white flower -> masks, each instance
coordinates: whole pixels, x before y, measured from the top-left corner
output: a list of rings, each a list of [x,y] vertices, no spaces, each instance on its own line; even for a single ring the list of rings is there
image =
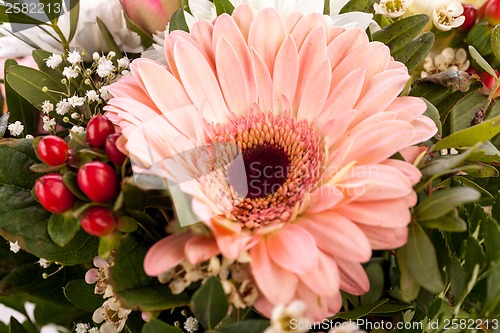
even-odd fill
[[[94,90],[88,90],[87,92],[86,90],[86,95],[88,103],[95,102],[99,100],[100,98],[98,93]]]
[[[462,15],[464,11],[462,4],[459,1],[447,0],[444,1],[433,10],[432,17],[434,25],[440,30],[444,31],[448,31],[454,28],[461,26],[465,21],[465,16]]]
[[[89,328],[89,325],[85,323],[77,323],[75,329],[75,333],[87,333]]]
[[[70,64],[75,65],[81,61],[82,59],[79,51],[76,50],[69,53],[68,54],[67,59]]]
[[[51,264],[52,263],[48,261],[45,259],[41,258],[36,262],[43,268],[48,268]]]
[[[380,3],[375,3],[374,5],[375,13],[383,15],[393,18],[399,17],[403,15],[411,4],[412,4],[413,0],[381,0]]]
[[[130,63],[130,60],[127,58],[126,57],[118,59],[117,63],[119,68],[121,69],[125,69],[129,67]]]
[[[89,329],[88,332],[89,333],[100,333],[99,329],[97,327],[93,327]]]
[[[276,306],[273,310],[271,316],[271,326],[266,329],[263,333],[278,333],[297,332],[301,333],[308,332],[307,325],[310,321],[307,317],[303,316],[306,309],[306,304],[301,301],[296,300],[291,302],[288,306],[280,305]],[[291,321],[292,319],[299,324],[297,328],[292,328]]]
[[[198,320],[197,319],[193,317],[189,317],[184,324],[184,329],[189,333],[193,333],[198,330],[199,326]]]
[[[70,137],[72,137],[72,133],[79,134],[77,133],[81,133],[85,131],[85,128],[84,127],[75,125],[75,126],[72,127],[70,131]]]
[[[104,78],[110,75],[116,67],[114,66],[112,61],[107,59],[102,58],[99,60],[99,64],[97,68],[97,74],[102,78]]]
[[[34,139],[34,136],[29,134],[28,135],[27,134],[25,138],[28,139]]]
[[[43,123],[43,129],[46,131],[51,131],[56,125],[56,121],[53,117],[51,120],[48,116],[44,116],[42,119]]]
[[[78,67],[72,68],[74,67],[65,67],[63,70],[62,74],[69,79],[73,78],[77,78],[78,76],[78,70],[77,72]]]
[[[23,132],[24,128],[24,127],[20,121],[16,121],[15,123],[8,125],[8,130],[9,130],[11,135],[14,136],[18,136]]]
[[[116,55],[117,54],[113,51],[110,51],[108,54],[108,58],[111,59],[115,57]]]
[[[70,109],[72,105],[67,99],[64,99],[62,100],[56,104],[56,113],[60,115],[65,115]]]
[[[453,71],[464,71],[468,69],[470,65],[470,62],[467,57],[467,52],[463,48],[456,49],[450,48],[452,47],[447,47],[441,51],[441,53],[434,57],[434,58],[430,55],[425,58],[423,66],[424,70],[421,74],[421,77],[426,77],[430,75],[435,74],[442,72]]]
[[[9,242],[10,246],[10,251],[14,253],[18,253],[20,250],[21,249],[19,245],[18,241],[14,241],[16,242]]]
[[[99,91],[101,95],[101,98],[106,101],[110,99],[111,98],[111,94],[109,93],[108,86],[104,86],[100,88]]]
[[[359,329],[358,325],[355,323],[351,321],[347,321],[342,323],[341,327],[338,327],[330,330],[328,333],[366,333],[366,331]]]
[[[68,99],[68,103],[73,107],[83,106],[86,98],[77,96],[73,96],[69,98]]]
[[[54,110],[54,105],[49,101],[47,100],[42,103],[42,112],[46,114]]]
[[[54,53],[47,59],[46,60],[46,66],[53,69],[57,68],[61,63],[63,59],[61,55]]]

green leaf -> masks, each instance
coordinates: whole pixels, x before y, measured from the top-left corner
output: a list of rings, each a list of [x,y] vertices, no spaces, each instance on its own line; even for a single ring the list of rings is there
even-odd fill
[[[63,13],[63,10],[58,11],[57,8],[62,9],[62,0],[38,0],[40,4],[43,4],[43,8],[44,12],[47,17],[48,20],[54,24],[56,24],[59,18]],[[60,4],[60,7],[57,7],[56,4]],[[38,11],[37,14],[41,14]]]
[[[153,319],[145,324],[142,329],[140,333],[160,333],[158,332],[165,333],[182,333],[182,331],[179,327],[172,326],[157,319]]]
[[[446,214],[435,219],[423,220],[417,222],[422,226],[428,228],[432,228],[450,232],[463,232],[467,230],[467,223],[463,220],[460,217],[457,209],[453,209],[453,210]]]
[[[375,262],[368,265],[365,270],[370,282],[370,290],[365,294],[360,297],[360,301],[361,305],[365,305],[374,303],[379,300],[382,296],[384,291],[384,273],[379,263]]]
[[[409,260],[412,260],[407,257],[407,251],[400,249],[396,251],[396,258],[398,265],[400,273],[400,284],[401,296],[404,301],[409,302],[413,301],[417,297],[419,293],[421,288],[419,283],[415,279],[411,273],[409,267]]]
[[[474,117],[477,110],[484,107],[487,101],[487,96],[484,95],[478,92],[474,92],[465,96],[461,99],[450,109],[449,114],[449,118],[450,134],[470,127],[471,126],[471,122]],[[492,112],[488,114],[489,117]]]
[[[189,32],[189,28],[186,22],[185,16],[184,14],[184,10],[181,8],[174,12],[169,23],[169,33],[176,30],[181,30],[187,32]]]
[[[39,175],[30,171],[29,167],[37,162],[35,153],[31,144],[33,140],[23,139],[21,140],[3,140],[0,144],[0,235],[11,241],[19,241],[20,246],[25,250],[39,257],[52,261],[60,262],[66,265],[73,265],[89,261],[96,255],[97,243],[96,238],[81,231],[66,246],[62,247],[53,242],[48,233],[47,226],[51,214],[44,209],[32,198],[31,193],[35,181]]]
[[[466,277],[461,264],[456,258],[452,258],[446,267],[447,274],[451,284],[451,288],[454,295],[455,299],[459,299],[463,293],[466,286]]]
[[[491,37],[491,44],[492,50],[494,54],[497,61],[500,61],[500,25],[496,25],[494,29],[493,30]]]
[[[55,105],[60,101],[60,95],[50,92],[43,93],[41,88],[46,87],[50,90],[57,91],[61,91],[60,86],[51,76],[38,70],[23,66],[17,65],[8,68],[6,72],[6,81],[12,88],[16,92],[32,104],[36,108],[40,107],[45,100],[50,100],[48,101]]]
[[[68,283],[64,288],[64,294],[69,301],[78,307],[84,310],[89,312],[93,312],[103,304],[103,297],[100,295],[94,293],[95,286],[86,283],[82,278],[78,280],[74,280]]]
[[[267,320],[260,320],[252,319],[250,320],[246,320],[237,322],[222,326],[215,331],[218,333],[263,333],[271,323]]]
[[[191,309],[202,326],[207,330],[212,329],[218,325],[224,318],[227,314],[228,308],[228,303],[227,298],[221,283],[216,277],[211,277],[196,291],[192,298],[190,306]]]
[[[491,29],[490,25],[486,22],[482,22],[474,25],[472,29],[469,32],[467,36],[467,43],[471,45],[483,56],[487,56],[492,53],[491,40]]]
[[[438,218],[447,214],[462,204],[479,200],[480,196],[479,192],[473,189],[464,187],[454,187],[454,188],[438,190],[434,192],[420,203],[415,209],[414,215],[418,221],[432,220]]]
[[[407,46],[397,51],[392,54],[395,59],[396,60],[400,61],[406,65],[410,71],[416,68],[421,62],[428,54],[432,47],[435,39],[433,32],[427,32],[411,41]]]
[[[494,219],[488,218],[482,224],[484,241],[486,253],[489,261],[493,262],[494,261],[500,261],[500,227]],[[497,201],[499,200],[500,196],[498,196]]]
[[[228,0],[214,0],[214,4],[216,8],[217,16],[219,16],[225,13],[231,15],[234,10],[234,7],[232,3]]]
[[[115,250],[118,246],[121,240],[121,233],[117,232],[110,235],[104,237],[100,237],[99,242],[98,253],[99,257],[103,258],[107,258],[110,256],[111,252]]]
[[[481,245],[477,239],[471,236],[469,236],[463,246],[464,250],[464,267],[469,276],[472,276],[473,271],[475,266],[478,265],[481,267],[483,266],[484,257],[484,253],[483,249]]]
[[[497,135],[500,131],[500,115],[494,118],[469,128],[456,132],[441,140],[437,142],[433,149],[435,151],[447,148],[471,147],[480,142],[484,142],[488,141]]]
[[[493,263],[489,271],[487,283],[487,295],[486,299],[484,303],[485,315],[487,316],[494,310],[495,310],[500,303],[500,262],[496,262],[498,263]]]
[[[436,252],[433,244],[423,229],[417,223],[411,223],[409,229],[408,243],[400,249],[408,260],[408,268],[414,279],[424,288],[433,293],[438,293],[443,290],[444,286],[436,257]]]
[[[10,318],[9,329],[9,333],[28,333],[28,331],[13,317]]]
[[[117,58],[122,58],[123,54],[118,46],[115,41],[112,35],[104,22],[98,17],[97,16],[96,21],[100,29],[101,33],[108,48],[116,53]]]
[[[368,315],[374,312],[381,306],[389,301],[389,299],[388,298],[384,298],[372,304],[356,307],[356,308],[350,311],[346,312],[341,312],[332,317],[331,319],[335,319],[354,320]]]
[[[9,113],[7,112],[0,117],[0,139],[2,139],[8,127],[9,115]],[[0,106],[2,106],[1,100],[0,102]]]
[[[38,69],[44,73],[49,75],[55,83],[57,83],[59,87],[59,91],[65,91],[66,89],[65,85],[60,82],[64,77],[61,71],[56,69],[49,68],[46,64],[46,60],[53,54],[44,50],[39,49],[32,51],[32,55],[37,65]]]
[[[81,225],[79,220],[71,216],[71,212],[67,212],[63,214],[52,214],[48,222],[48,231],[49,235],[54,242],[60,246],[63,247],[69,243],[76,235],[80,229]]]
[[[438,109],[432,104],[424,98],[422,98],[426,104],[427,108],[424,114],[426,116],[430,118],[435,124],[438,130],[438,134],[442,136],[442,124],[440,119],[440,115]]]
[[[470,158],[473,153],[479,149],[482,145],[479,143],[474,146],[459,154],[455,155],[448,155],[435,158],[430,162],[425,165],[421,168],[421,171],[424,176],[431,176],[434,178],[453,172],[455,168]]]
[[[6,80],[5,84],[6,102],[10,114],[9,118],[10,124],[19,121],[24,125],[23,136],[30,134],[35,134],[36,126],[38,121],[39,113],[31,104],[16,91],[14,90],[9,81]],[[11,59],[10,59],[5,62],[5,76],[6,78],[10,69],[17,66],[17,62]]]
[[[70,0],[70,31],[67,39],[70,44],[74,37],[77,30],[79,18],[80,10],[80,0]]]
[[[82,192],[77,183],[77,173],[73,172],[66,172],[63,176],[63,181],[64,183],[71,192],[79,199],[87,202],[91,200]]]
[[[491,66],[483,57],[474,47],[473,45],[469,45],[469,52],[474,61],[483,69],[495,78],[497,79],[498,77],[495,71]]]
[[[167,285],[159,285],[150,277],[145,274],[143,268],[143,262],[147,249],[144,245],[139,243],[132,235],[128,235],[122,242],[116,253],[115,263],[111,270],[111,283],[115,292],[122,303],[130,309],[142,311],[157,311],[176,307],[186,305],[188,301],[185,294],[173,295]]]
[[[340,13],[344,13],[356,11],[370,13],[374,13],[374,10],[373,5],[378,1],[376,0],[350,0],[342,9]],[[337,0],[329,0],[332,1],[339,1]]]
[[[376,32],[372,35],[374,41],[378,41],[387,45],[391,50],[392,53],[402,49],[408,45],[429,22],[429,16],[425,14],[421,14],[419,15],[415,15],[405,18],[390,25],[383,29]]]

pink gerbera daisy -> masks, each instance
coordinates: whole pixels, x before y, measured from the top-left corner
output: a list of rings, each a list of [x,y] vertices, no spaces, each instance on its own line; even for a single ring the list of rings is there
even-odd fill
[[[273,307],[297,299],[307,303],[307,315],[314,320],[320,320],[339,311],[341,304],[340,289],[357,296],[369,290],[369,282],[361,264],[369,260],[373,250],[398,248],[406,242],[410,211],[417,199],[412,187],[421,177],[419,170],[410,163],[390,158],[396,153],[430,138],[437,132],[434,122],[422,115],[427,105],[416,97],[398,97],[410,76],[405,66],[391,58],[388,47],[380,43],[370,42],[362,30],[328,26],[322,15],[294,13],[283,20],[273,8],[254,13],[247,5],[241,5],[230,15],[223,14],[213,22],[201,21],[193,26],[190,33],[175,31],[167,37],[165,44],[168,67],[147,59],[134,60],[131,67],[132,75],[124,78],[110,88],[114,98],[109,101],[107,116],[121,127],[127,140],[125,147],[136,164],[146,169],[160,161],[174,157],[192,179],[180,184],[180,188],[191,196],[193,211],[211,232],[201,235],[189,227],[156,243],[146,255],[144,266],[147,275],[158,276],[186,260],[195,265],[219,254],[233,260],[248,250],[252,277],[260,293],[254,307],[269,317]],[[221,154],[232,159],[235,150],[241,154],[246,171],[246,176],[224,162],[219,170],[208,175],[202,174],[196,147],[228,143]],[[182,183],[178,171],[164,167],[150,171],[166,178]]]

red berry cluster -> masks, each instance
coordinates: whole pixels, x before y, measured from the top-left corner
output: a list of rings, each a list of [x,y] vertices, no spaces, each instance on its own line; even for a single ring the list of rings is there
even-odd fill
[[[77,177],[77,186],[90,200],[99,204],[107,204],[114,200],[118,194],[119,178],[113,167],[103,161],[95,160],[84,164],[78,168]],[[61,173],[50,173],[41,177],[36,181],[34,189],[36,196],[43,207],[52,213],[61,214],[73,208],[77,198],[65,182]],[[116,143],[122,134],[115,133],[114,125],[105,117],[99,115],[92,118],[88,123],[85,138],[89,146],[97,151],[104,149],[111,162],[118,167],[124,163],[126,156],[118,150]],[[36,147],[36,152],[41,161],[50,167],[64,171],[67,163],[72,168],[72,161],[79,161],[78,157],[74,157],[65,140],[53,135],[41,138]],[[85,211],[81,219],[82,228],[88,233],[97,236],[104,236],[112,234],[118,224],[110,208],[102,206],[92,206]]]

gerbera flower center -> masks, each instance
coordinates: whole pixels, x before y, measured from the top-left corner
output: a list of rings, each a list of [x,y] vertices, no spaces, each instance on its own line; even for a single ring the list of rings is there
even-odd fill
[[[234,143],[234,147],[231,152],[222,153],[217,151],[218,156],[230,156],[234,157],[239,153],[242,158],[242,163],[227,163],[228,166],[224,172],[224,179],[219,179],[219,184],[224,182],[229,185],[227,190],[232,201],[232,210],[227,213],[227,217],[242,224],[250,229],[276,222],[290,222],[294,217],[294,210],[302,202],[304,195],[315,186],[319,178],[324,156],[322,140],[309,125],[306,120],[299,121],[291,116],[275,115],[268,113],[260,113],[234,118],[226,125],[216,125],[213,131],[214,135],[208,140],[212,143]],[[211,185],[207,190],[213,190],[213,179]]]

